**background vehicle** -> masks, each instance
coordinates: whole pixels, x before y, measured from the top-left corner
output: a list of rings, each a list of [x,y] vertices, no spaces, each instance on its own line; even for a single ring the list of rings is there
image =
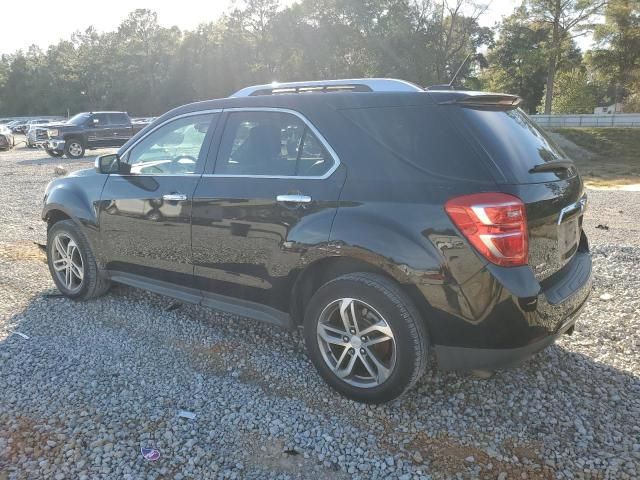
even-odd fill
[[[4,125],[0,125],[0,150],[9,150],[15,146],[15,139],[13,134],[9,128]]]
[[[50,125],[48,129],[48,140],[44,143],[44,147],[48,154],[55,157],[65,155],[70,158],[79,158],[84,156],[85,150],[108,147],[117,147],[121,146],[134,135],[145,127],[145,123],[132,124],[128,115],[124,112],[84,112],[76,115],[64,124]]]
[[[40,124],[46,124],[50,122],[50,119],[44,119],[36,119],[28,120],[23,123],[18,123],[14,128],[14,133],[21,133],[26,135],[28,129],[32,126]]]
[[[583,184],[573,164],[517,106],[517,96],[463,91],[427,91],[407,82],[383,78],[254,86],[237,92],[233,97],[183,106],[164,115],[112,155],[99,157],[95,169],[53,181],[46,190],[43,219],[48,222],[48,260],[56,286],[70,298],[85,299],[104,293],[112,280],[287,327],[303,326],[308,354],[324,380],[344,395],[363,402],[387,402],[408,390],[425,371],[429,347],[433,347],[440,368],[489,370],[517,364],[571,330],[591,288],[591,258],[582,223],[585,201]]]
[[[14,123],[13,123],[11,127],[10,126],[12,132],[15,133],[22,133],[27,123],[27,120],[21,120]]]
[[[58,121],[50,121],[46,123],[36,123],[28,125],[28,129],[26,133],[26,144],[28,148],[33,148],[37,146],[42,146],[48,139],[48,130],[50,126],[56,125],[60,123],[59,119]]]

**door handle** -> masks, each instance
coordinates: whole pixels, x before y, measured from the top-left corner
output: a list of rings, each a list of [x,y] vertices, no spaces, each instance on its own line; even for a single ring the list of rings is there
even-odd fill
[[[187,195],[183,194],[175,193],[171,193],[173,194],[164,194],[162,197],[163,200],[168,201],[183,201],[187,200]]]
[[[312,200],[311,196],[296,194],[284,194],[278,195],[276,197],[277,202],[290,203],[295,203],[299,204],[304,203],[310,203]]]

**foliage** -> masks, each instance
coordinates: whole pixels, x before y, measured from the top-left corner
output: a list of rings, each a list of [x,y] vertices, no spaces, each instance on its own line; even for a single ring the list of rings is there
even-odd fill
[[[225,96],[248,84],[293,80],[374,76],[395,76],[424,85],[447,82],[468,55],[475,55],[493,40],[491,30],[477,23],[483,8],[470,8],[466,0],[367,0],[306,0],[281,8],[277,0],[246,0],[217,21],[203,24],[192,32],[159,26],[155,12],[142,9],[133,11],[114,32],[100,33],[89,27],[43,52],[35,48],[0,59],[0,108],[4,115],[63,114],[84,110],[121,109],[136,115],[160,114],[168,108],[192,101]],[[475,81],[473,64],[467,64],[459,75],[458,84]]]
[[[604,0],[527,0],[493,29],[479,25],[486,8],[470,0],[303,0],[283,6],[280,0],[236,0],[234,8],[214,22],[203,23],[191,32],[159,25],[155,12],[143,9],[132,11],[115,31],[100,33],[90,26],[42,52],[37,46],[0,57],[0,111],[2,115],[71,114],[80,111],[103,109],[127,110],[134,115],[156,115],[183,103],[225,96],[246,85],[294,80],[366,77],[399,77],[423,85],[448,83],[462,64],[455,86],[508,92],[522,96],[524,108],[532,113],[542,105],[556,112],[577,109],[590,112],[597,102],[625,98],[625,109],[640,109],[640,23],[639,0],[608,0],[604,24],[594,25],[587,23],[600,8]],[[587,28],[593,30],[597,48],[583,56],[573,38]]]
[[[598,103],[599,91],[598,85],[589,82],[587,72],[582,68],[577,68],[560,72],[556,77],[554,94],[551,113],[556,114],[567,114],[571,113],[580,114],[590,114]]]
[[[527,0],[526,4],[530,7],[531,17],[534,22],[548,27],[549,34],[548,39],[547,60],[548,58],[546,90],[545,94],[544,113],[551,113],[555,76],[563,46],[576,32],[587,28],[587,23],[595,14],[599,13],[606,2],[602,0]]]
[[[640,0],[609,0],[605,10],[605,22],[594,26],[594,38],[597,47],[590,53],[589,61],[593,66],[605,79],[609,85],[608,103],[613,103],[628,96],[637,98],[638,90],[640,75]],[[635,98],[629,98],[626,102],[631,109]]]

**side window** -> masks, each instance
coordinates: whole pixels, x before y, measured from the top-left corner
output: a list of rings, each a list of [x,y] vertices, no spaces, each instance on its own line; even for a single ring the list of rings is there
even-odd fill
[[[321,176],[329,170],[333,164],[333,160],[313,133],[301,119],[292,114],[281,112],[246,111],[229,113],[222,139],[214,173],[224,175],[285,176]]]
[[[106,113],[96,113],[98,114],[94,114],[90,117],[89,122],[88,122],[90,126],[100,127],[108,125],[108,118]]]
[[[196,166],[206,135],[212,124],[215,114],[203,114],[190,116],[171,121],[151,133],[138,143],[129,153],[127,162],[130,166],[130,174],[150,174],[154,175],[171,174],[187,174],[196,172]]]
[[[97,125],[101,126],[105,126],[109,124],[109,119],[107,114],[105,113],[100,113],[95,115],[94,114],[94,119],[97,119]]]
[[[113,125],[126,125],[129,123],[127,115],[126,115],[122,113],[110,113],[109,116],[109,123]]]

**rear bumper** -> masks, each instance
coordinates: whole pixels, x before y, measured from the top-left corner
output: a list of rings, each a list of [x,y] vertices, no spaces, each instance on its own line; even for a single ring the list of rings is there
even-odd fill
[[[586,303],[592,288],[591,254],[586,249],[577,253],[568,265],[549,279],[539,283],[534,278],[530,268],[531,281],[527,280],[526,272],[513,272],[518,282],[496,273],[494,268],[487,268],[466,285],[461,286],[457,298],[460,306],[456,318],[449,316],[438,321],[436,325],[430,324],[430,329],[434,330],[432,336],[439,367],[445,370],[498,369],[518,365],[532,355],[550,345],[561,335],[572,328]],[[536,287],[533,291],[533,281]]]
[[[546,336],[523,347],[502,349],[469,348],[435,345],[435,351],[439,367],[443,370],[493,370],[514,367],[520,365],[536,353],[553,344],[560,336],[573,328],[580,312],[586,303],[586,302],[564,322],[557,333]]]

